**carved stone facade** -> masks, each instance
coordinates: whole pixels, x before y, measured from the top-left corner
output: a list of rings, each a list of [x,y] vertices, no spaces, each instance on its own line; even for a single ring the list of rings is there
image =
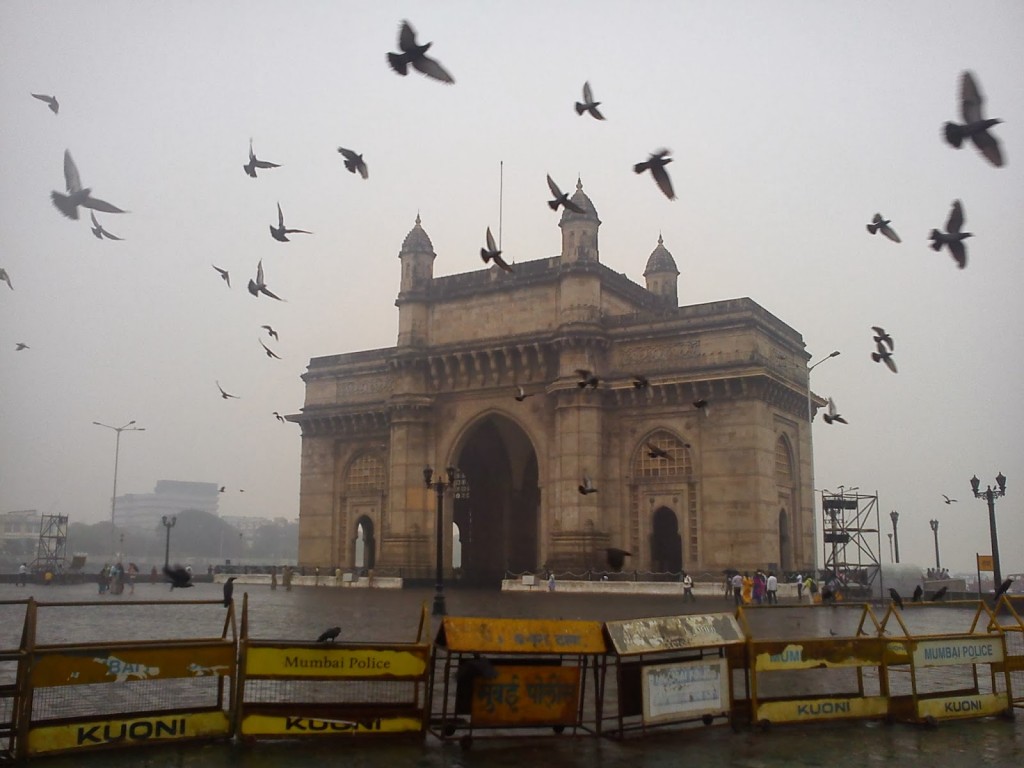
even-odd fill
[[[678,307],[676,263],[660,238],[647,263],[643,287],[599,262],[597,212],[579,183],[572,199],[585,213],[562,212],[562,250],[558,256],[515,264],[513,274],[492,268],[435,279],[433,247],[418,217],[400,249],[399,335],[395,347],[312,359],[304,376],[307,397],[301,413],[288,417],[302,426],[299,561],[308,567],[375,567],[421,578],[434,573],[437,495],[424,485],[424,466],[433,466],[435,480],[454,470],[453,487],[444,496],[444,568],[451,575],[455,523],[463,580],[494,583],[505,574],[546,569],[581,572],[604,564],[607,546],[629,550],[628,570],[719,572],[724,568],[810,570],[815,558],[807,355],[801,335],[748,298]],[[601,379],[598,388],[580,387],[577,369],[591,370]],[[579,493],[583,476],[591,477],[597,493]],[[650,456],[654,445],[667,455]],[[650,383],[634,386],[638,374]]]

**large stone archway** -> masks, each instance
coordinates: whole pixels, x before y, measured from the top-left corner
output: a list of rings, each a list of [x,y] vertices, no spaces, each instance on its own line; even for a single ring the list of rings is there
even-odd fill
[[[499,586],[507,571],[515,574],[538,569],[538,538],[540,495],[536,452],[525,432],[509,418],[493,413],[482,418],[467,431],[456,456],[455,464],[460,473],[454,495],[453,520],[460,529],[462,583],[474,586]]]

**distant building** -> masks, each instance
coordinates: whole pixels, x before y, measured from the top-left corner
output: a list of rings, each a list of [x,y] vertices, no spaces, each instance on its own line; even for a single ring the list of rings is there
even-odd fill
[[[35,557],[40,534],[41,516],[37,510],[11,511],[0,515],[0,558],[10,562],[19,561],[29,561]]]
[[[166,480],[161,480],[156,483],[154,492],[147,494],[125,494],[116,498],[114,513],[116,527],[123,530],[143,532],[151,534],[160,528],[162,516],[175,516],[186,510],[200,510],[218,516],[219,490],[218,484],[212,483]]]
[[[252,516],[222,515],[221,520],[225,523],[235,528],[242,534],[243,544],[247,547],[251,546],[254,537],[257,531],[264,526],[269,525],[277,525],[284,526],[289,523],[284,517],[270,518]]]

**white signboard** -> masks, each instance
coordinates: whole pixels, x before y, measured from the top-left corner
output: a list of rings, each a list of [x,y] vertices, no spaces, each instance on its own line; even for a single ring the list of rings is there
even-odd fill
[[[918,641],[913,652],[914,665],[921,667],[972,664],[989,664],[1003,661],[1003,643],[1001,637],[960,637]]]
[[[643,718],[645,723],[663,723],[695,718],[707,714],[720,715],[730,708],[729,676],[727,662],[724,658],[691,662],[646,666],[642,668]]]

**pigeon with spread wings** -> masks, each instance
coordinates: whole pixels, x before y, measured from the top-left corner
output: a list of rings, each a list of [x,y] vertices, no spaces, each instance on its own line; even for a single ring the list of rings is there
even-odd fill
[[[110,213],[126,213],[123,209],[117,207],[108,202],[92,197],[91,189],[82,187],[79,173],[68,149],[64,154],[64,173],[66,190],[67,194],[62,194],[55,191],[51,192],[51,198],[55,206],[65,217],[75,220],[79,217],[78,208],[83,207]]]
[[[433,42],[419,45],[416,40],[416,33],[407,20],[403,21],[399,30],[398,45],[401,53],[388,52],[387,59],[390,67],[397,73],[403,76],[407,75],[407,68],[410,63],[414,69],[431,78],[449,84],[454,83],[454,79],[436,59],[426,56],[426,51],[432,46]]]
[[[575,102],[575,110],[579,116],[586,112],[596,119],[601,120],[605,119],[598,109],[600,103],[594,100],[589,82],[585,82],[582,94],[583,102]]]
[[[964,123],[960,124],[949,122],[945,123],[944,130],[946,141],[955,148],[960,148],[964,139],[969,139],[988,161],[995,167],[1003,167],[1004,161],[998,140],[988,130],[1003,121],[996,118],[984,119],[982,109],[984,101],[979,88],[973,76],[969,71],[964,71],[961,80],[961,113]]]
[[[497,248],[489,227],[486,229],[486,247],[480,250],[481,257],[485,264],[492,261],[503,270],[510,273],[513,272],[513,268],[504,261],[501,256],[502,251]]]
[[[968,232],[960,232],[964,222],[963,208],[960,200],[954,200],[946,225],[946,232],[942,232],[937,229],[932,229],[930,235],[932,250],[939,251],[945,244],[961,269],[966,268],[967,258],[966,250],[963,240],[974,235]]]
[[[868,231],[872,234],[879,232],[892,241],[898,243],[902,242],[900,238],[890,226],[891,220],[884,219],[880,213],[876,213],[873,218],[871,223],[866,225]]]
[[[104,237],[111,240],[121,241],[124,238],[117,237],[105,230],[101,224],[97,220],[94,212],[90,211],[92,226],[91,230],[95,237],[102,240]]]
[[[280,167],[280,165],[272,162],[258,160],[254,153],[252,139],[250,139],[249,148],[249,162],[242,167],[248,175],[253,178],[257,178],[256,168],[267,169]]]
[[[337,150],[344,158],[344,167],[351,173],[357,173],[364,179],[368,179],[368,168],[364,160],[362,155],[348,149],[339,146]]]
[[[288,234],[297,233],[312,234],[312,232],[299,229],[290,229],[285,227],[283,214],[279,201],[277,207],[279,223],[278,227],[270,226],[270,231],[273,238],[281,242],[289,242]]]
[[[33,97],[46,103],[51,111],[56,115],[59,111],[59,103],[56,97],[48,95],[32,93]]]
[[[845,424],[849,423],[837,412],[836,406],[833,399],[829,396],[826,413],[822,415],[824,420],[828,425],[834,422]]]
[[[558,207],[562,206],[566,209],[582,215],[585,211],[575,203],[570,200],[567,193],[562,193],[560,189],[548,174],[546,178],[549,189],[554,197],[554,199],[547,202],[550,208],[557,211]]]
[[[262,259],[258,263],[257,274],[255,280],[250,279],[248,283],[248,292],[256,298],[261,293],[279,301],[284,300],[269,290],[266,285],[264,275],[264,271],[262,265]]]
[[[670,150],[662,149],[650,154],[648,160],[634,165],[634,172],[638,175],[649,169],[659,188],[669,200],[674,200],[675,196],[671,181],[664,167],[673,159],[668,156]]]

